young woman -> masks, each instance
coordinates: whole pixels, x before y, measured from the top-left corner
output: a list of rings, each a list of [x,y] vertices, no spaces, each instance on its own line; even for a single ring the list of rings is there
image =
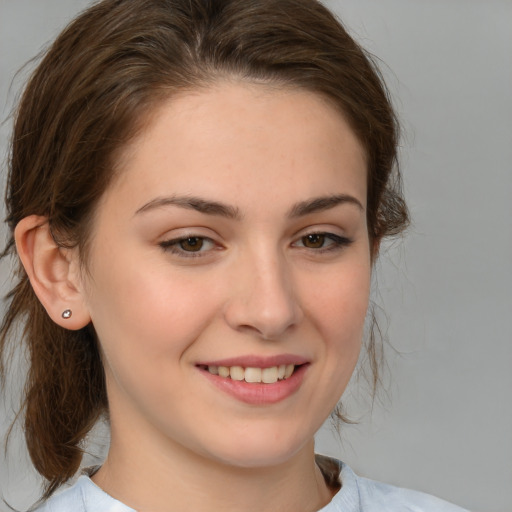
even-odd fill
[[[15,284],[2,328],[1,348],[18,341],[19,323],[31,357],[24,404],[25,434],[33,464],[48,483],[40,511],[285,510],[303,511],[462,510],[434,497],[358,478],[343,462],[315,456],[313,435],[337,405],[354,369],[361,349],[372,267],[383,237],[399,233],[408,222],[395,165],[398,127],[384,87],[371,61],[328,11],[314,0],[103,0],[83,13],[59,36],[28,83],[17,112],[10,161],[7,196],[8,221],[12,237],[5,253],[19,257]],[[108,455],[101,467],[91,468],[68,490],[56,490],[79,471],[84,438],[101,416],[108,419],[112,436]],[[366,346],[376,372],[373,339]]]

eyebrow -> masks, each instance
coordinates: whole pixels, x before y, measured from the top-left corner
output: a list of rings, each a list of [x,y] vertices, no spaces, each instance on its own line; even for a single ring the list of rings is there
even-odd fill
[[[332,195],[319,197],[297,203],[291,208],[289,215],[290,218],[295,218],[331,209],[342,204],[351,204],[357,206],[361,211],[365,211],[361,202],[353,196],[345,194],[339,194],[337,195]]]
[[[235,220],[241,220],[241,215],[238,208],[215,201],[212,201],[192,196],[171,196],[169,197],[165,197],[157,198],[147,203],[136,211],[137,214],[167,206],[176,206],[197,211],[204,214],[220,216]]]
[[[152,200],[141,207],[134,213],[139,214],[156,209],[168,206],[176,206],[187,209],[191,209],[209,215],[214,215],[236,220],[241,220],[242,216],[238,208],[230,205],[193,196],[171,196],[169,197],[160,197]],[[351,204],[356,206],[363,212],[364,208],[360,201],[351,195],[343,194],[323,196],[296,203],[289,211],[288,218],[296,218],[319,212],[328,210],[342,204]]]

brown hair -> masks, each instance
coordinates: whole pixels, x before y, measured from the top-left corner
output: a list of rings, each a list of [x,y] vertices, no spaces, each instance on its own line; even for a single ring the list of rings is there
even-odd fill
[[[372,242],[400,232],[407,223],[407,211],[401,196],[396,157],[398,126],[384,85],[370,57],[358,46],[332,14],[315,0],[103,0],[82,13],[57,37],[29,81],[16,112],[10,155],[6,201],[11,238],[3,255],[16,254],[12,234],[19,220],[33,214],[46,217],[57,243],[79,248],[82,259],[86,263],[87,242],[95,206],[114,175],[117,152],[141,130],[158,103],[178,92],[206,86],[225,77],[305,89],[320,94],[342,111],[365,148],[368,164],[368,229]],[[6,354],[7,341],[13,341],[16,325],[21,322],[30,360],[23,406],[26,441],[35,469],[48,480],[45,497],[76,472],[81,462],[83,438],[108,407],[103,371],[93,326],[70,332],[52,322],[37,299],[21,264],[17,261],[16,284],[8,296],[10,303],[1,327],[0,354]],[[375,381],[378,375],[373,338],[369,346]]]

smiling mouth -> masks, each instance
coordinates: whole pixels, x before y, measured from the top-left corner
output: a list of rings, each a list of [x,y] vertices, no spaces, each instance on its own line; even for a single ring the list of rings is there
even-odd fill
[[[203,369],[214,375],[224,378],[236,381],[244,381],[248,383],[267,384],[273,384],[279,381],[285,380],[292,376],[296,368],[303,365],[285,364],[282,365],[264,368],[235,366],[202,366]]]

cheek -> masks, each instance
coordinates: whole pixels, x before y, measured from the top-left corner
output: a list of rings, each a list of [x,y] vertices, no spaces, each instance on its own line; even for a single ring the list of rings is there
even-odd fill
[[[204,294],[204,287],[194,287],[188,278],[174,274],[170,276],[166,268],[158,268],[152,272],[148,267],[138,270],[130,269],[129,263],[118,262],[115,269],[97,269],[96,274],[96,285],[89,301],[92,320],[100,341],[106,362],[110,367],[137,368],[142,372],[150,372],[165,364],[170,356],[178,363],[183,354],[199,335],[205,324],[215,313],[214,299],[211,294]]]
[[[362,265],[350,269],[350,272],[343,272],[331,273],[328,277],[312,296],[309,302],[309,309],[313,311],[312,316],[315,320],[318,328],[331,343],[342,344],[360,343],[369,301],[370,277],[369,265]]]
[[[329,405],[330,410],[341,397],[351,377],[358,360],[362,344],[365,321],[368,307],[371,269],[369,264],[364,264],[364,258],[362,264],[352,265],[337,272],[332,272],[329,279],[325,279],[321,290],[312,296],[309,306],[316,330],[320,333],[323,340],[324,359],[325,361],[324,374],[333,376],[324,381],[325,388],[322,392],[333,401]]]

